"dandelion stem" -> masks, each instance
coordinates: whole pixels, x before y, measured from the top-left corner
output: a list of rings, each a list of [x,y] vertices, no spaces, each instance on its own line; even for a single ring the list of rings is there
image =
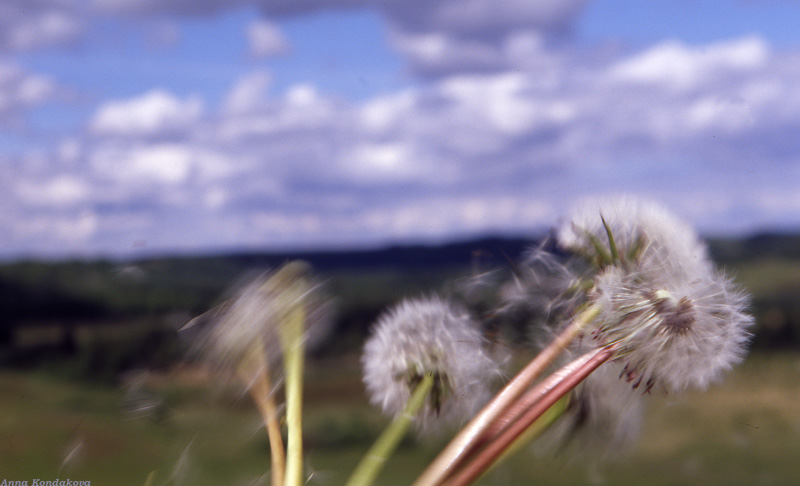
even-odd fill
[[[541,395],[540,399],[495,439],[476,455],[475,459],[465,466],[447,482],[445,486],[464,486],[475,480],[495,462],[500,455],[540,417],[565,395],[596,369],[611,358],[614,354],[614,349],[610,347],[604,347],[591,352],[579,358],[557,372],[553,375],[561,378],[557,383],[546,391],[533,388],[530,393]]]
[[[502,415],[509,405],[519,397],[533,381],[537,379],[541,374],[579,333],[584,327],[598,316],[600,308],[596,306],[590,306],[585,309],[544,349],[509,382],[456,436],[425,470],[412,486],[435,486],[451,473],[467,455],[473,451],[478,442],[484,435],[487,428],[491,426],[498,417]]]
[[[303,338],[305,313],[302,307],[297,306],[290,313],[280,332],[284,356],[286,372],[286,403],[287,441],[286,472],[284,486],[300,486],[304,483],[303,476],[302,402],[302,395],[304,360],[304,343]]]
[[[592,353],[587,353],[582,356],[574,360],[538,383],[534,387],[529,390],[516,401],[508,406],[504,414],[498,418],[486,432],[485,437],[491,439],[498,437],[503,431],[517,420],[522,415],[533,406],[543,399],[551,390],[562,382],[566,377],[575,372],[591,358]]]
[[[487,470],[481,474],[486,474],[507,458],[512,456],[523,447],[533,441],[543,433],[557,420],[566,412],[570,400],[569,395],[565,395],[546,411],[516,439],[502,453]]]
[[[348,480],[345,486],[371,486],[386,462],[405,435],[414,418],[424,405],[429,396],[434,384],[434,377],[433,373],[427,373],[415,388],[403,412],[397,416],[382,433],[360,462]]]
[[[505,458],[511,456],[523,447],[538,437],[566,412],[570,401],[569,395],[566,395],[560,399],[529,427],[507,448],[495,463],[496,464],[500,462]]]
[[[239,374],[242,379],[249,386],[248,390],[260,413],[264,422],[270,445],[271,467],[271,484],[278,486],[283,485],[285,470],[285,454],[276,404],[274,398],[268,362],[261,346],[254,344],[246,358],[239,364]]]

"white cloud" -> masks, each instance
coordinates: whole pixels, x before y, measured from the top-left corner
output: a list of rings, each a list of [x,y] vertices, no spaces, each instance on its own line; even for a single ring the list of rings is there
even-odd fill
[[[266,70],[260,70],[245,76],[238,81],[226,96],[223,105],[225,112],[229,114],[242,113],[263,109],[268,100],[267,96],[267,92],[271,85],[272,77]]]
[[[423,181],[427,178],[436,176],[441,169],[426,163],[407,144],[400,142],[390,143],[361,143],[341,156],[341,166],[343,170],[340,176],[354,182],[359,182],[369,184],[390,183],[394,184],[412,181]]]
[[[62,47],[75,44],[83,35],[85,28],[83,5],[73,0],[42,0],[38,1],[16,0],[5,0],[0,7],[0,51],[23,51],[51,47]]]
[[[733,134],[747,129],[754,123],[754,116],[749,106],[740,100],[735,100],[717,97],[713,95],[709,95],[692,102],[688,107],[688,123],[691,128],[699,131],[718,130]]]
[[[222,110],[224,115],[214,129],[214,136],[230,144],[259,140],[284,134],[293,135],[301,135],[304,131],[308,132],[327,131],[335,128],[332,122],[343,123],[350,117],[351,107],[320,95],[314,86],[307,84],[298,84],[289,87],[284,93],[271,97],[267,93],[271,77],[264,70],[246,75],[237,82],[225,97]],[[349,129],[342,126],[343,131]]]
[[[93,0],[93,7],[100,12],[144,17],[173,16],[206,16],[248,5],[257,7],[266,19],[249,24],[247,31],[250,54],[256,57],[269,57],[286,52],[289,48],[288,43],[273,21],[323,10],[365,8],[374,9],[386,19],[393,32],[393,43],[400,53],[406,56],[412,69],[425,76],[438,76],[454,72],[475,72],[496,71],[510,67],[508,49],[520,32],[533,32],[542,38],[553,39],[568,35],[587,2],[583,0],[297,0],[206,0],[199,2],[188,0]]]
[[[580,0],[545,0],[534,2],[522,0],[439,0],[415,2],[411,5],[406,2],[387,2],[385,9],[390,20],[410,31],[443,31],[467,37],[480,36],[501,31],[510,31],[524,27],[532,27],[545,31],[562,31],[568,29],[582,9],[586,1]]]
[[[185,100],[181,100],[163,90],[154,90],[140,97],[128,100],[108,102],[99,108],[90,122],[90,130],[97,135],[128,136],[167,136],[182,133],[191,128],[199,120],[203,110],[203,103],[198,97],[192,97]]]
[[[151,145],[135,146],[109,146],[100,148],[91,154],[91,163],[93,169],[107,178],[118,183],[129,184],[154,182],[172,185],[184,182],[189,177],[193,161],[193,154],[191,149],[183,145],[171,143],[160,143]]]
[[[83,25],[75,16],[64,12],[52,10],[41,12],[38,16],[23,18],[14,25],[9,27],[4,36],[8,47],[15,50],[28,50],[47,46],[71,44],[77,40],[83,33]]]
[[[469,71],[497,71],[508,66],[507,60],[503,57],[502,47],[479,39],[460,39],[445,32],[411,32],[395,29],[390,37],[391,42],[395,49],[407,58],[413,70],[419,74],[437,76],[456,72]]]
[[[53,80],[48,77],[31,73],[15,64],[0,62],[0,126],[19,123],[25,116],[27,111],[55,100],[59,97],[61,89]]]
[[[172,22],[164,20],[159,20],[146,27],[145,36],[145,44],[152,49],[162,49],[172,47],[178,44],[181,39],[181,31],[177,22]]]
[[[63,254],[80,248],[87,244],[100,228],[97,215],[90,211],[82,211],[74,214],[66,213],[41,213],[30,215],[23,221],[15,221],[13,226],[15,230],[13,237],[17,246],[16,251],[42,250],[46,248],[47,253]]]
[[[135,98],[110,102],[98,108],[84,132],[71,134],[50,155],[45,151],[14,166],[25,167],[19,183],[0,181],[0,212],[13,228],[35,214],[33,228],[14,245],[42,245],[45,221],[60,229],[49,234],[106,251],[130,251],[130,241],[145,236],[150,248],[216,246],[220,245],[295,246],[371,244],[396,240],[440,239],[492,231],[530,234],[555,222],[564,206],[579,197],[613,191],[652,195],[706,227],[754,228],[764,219],[800,224],[796,209],[798,153],[795,136],[800,125],[800,52],[775,51],[756,37],[700,46],[669,43],[620,56],[586,60],[592,53],[553,49],[536,31],[519,31],[496,44],[513,68],[481,73],[453,73],[363,101],[341,100],[306,82],[277,91],[267,71],[250,72],[234,83],[218,109],[204,109],[204,100],[154,90]],[[18,107],[48,100],[47,90],[20,88],[28,74],[7,66],[0,74],[0,93],[14,92]],[[522,52],[536,53],[536,60],[521,64]],[[73,236],[64,232],[70,224],[77,225]],[[676,63],[676,72],[668,72],[669,61]]]
[[[164,15],[195,17],[207,16],[249,5],[257,4],[258,0],[89,0],[93,9],[104,14],[127,15],[138,17],[148,17]]]
[[[50,206],[54,208],[61,208],[75,205],[84,202],[90,194],[90,187],[85,181],[72,175],[59,175],[47,180],[21,181],[17,187],[17,193],[25,203],[34,206]]]
[[[266,58],[286,54],[290,49],[289,43],[279,28],[275,23],[263,19],[253,22],[248,26],[246,31],[250,55],[256,58]]]
[[[762,66],[768,54],[768,48],[760,38],[750,37],[733,41],[696,48],[692,48],[675,41],[660,44],[630,58],[622,60],[610,69],[610,76],[616,80],[640,83],[656,84],[679,89],[696,88],[702,83],[709,81],[711,77],[725,72],[754,70]]]
[[[80,141],[75,138],[70,138],[63,140],[58,144],[57,153],[58,158],[67,165],[71,165],[78,161],[82,153],[82,146]]]
[[[403,119],[412,109],[415,102],[416,96],[415,92],[411,90],[405,90],[390,96],[384,95],[366,101],[359,109],[358,117],[359,119],[359,126],[365,131],[376,136],[382,135],[386,136],[390,135],[392,131],[397,130]]]
[[[553,124],[563,124],[570,121],[575,115],[575,110],[569,101],[538,99],[530,95],[530,76],[519,73],[496,74],[490,78],[454,77],[444,81],[440,84],[442,94],[453,100],[465,110],[464,116],[485,120],[485,126],[493,128],[497,132],[513,135],[522,135]]]

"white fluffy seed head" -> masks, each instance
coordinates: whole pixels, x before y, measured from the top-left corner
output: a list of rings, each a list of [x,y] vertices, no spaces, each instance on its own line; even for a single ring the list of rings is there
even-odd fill
[[[560,246],[602,263],[596,268],[590,299],[602,310],[598,326],[591,335],[601,344],[618,343],[620,358],[624,363],[622,376],[635,387],[648,391],[657,383],[669,390],[678,391],[689,387],[704,388],[743,357],[753,320],[745,311],[748,299],[725,276],[714,269],[704,244],[689,225],[654,203],[630,197],[617,197],[583,204],[557,233]],[[617,260],[598,258],[599,253],[611,253],[614,245],[618,255]]]
[[[404,301],[381,316],[365,346],[362,362],[364,367],[364,381],[372,403],[381,407],[385,413],[395,416],[403,411],[415,386],[424,375],[433,374],[435,378],[434,387],[416,421],[421,431],[437,430],[442,425],[469,418],[488,397],[490,384],[499,374],[499,368],[484,349],[484,340],[476,325],[466,312],[437,297]]]
[[[675,276],[698,271],[704,272],[711,269],[706,248],[691,226],[655,202],[629,196],[620,196],[584,202],[574,210],[570,218],[557,230],[557,240],[561,247],[585,256],[596,256],[595,242],[601,243],[605,250],[610,253],[608,231],[612,233],[620,258],[624,261],[634,260],[641,264],[639,271],[667,272]]]
[[[670,391],[679,391],[689,388],[702,389],[719,378],[723,373],[742,360],[750,337],[749,329],[753,323],[752,317],[744,312],[749,299],[722,274],[715,271],[704,273],[696,272],[691,277],[675,279],[666,274],[660,278],[611,266],[596,277],[592,298],[602,311],[592,337],[600,344],[617,343],[619,347],[619,360],[625,363],[620,377],[646,392],[658,384]]]
[[[253,350],[254,345],[261,346],[269,362],[275,362],[281,357],[279,330],[294,309],[302,308],[305,313],[305,336],[314,336],[324,332],[329,326],[331,310],[330,301],[323,297],[318,283],[312,277],[309,266],[302,262],[290,262],[277,270],[263,273],[252,279],[221,306],[187,324],[184,329],[198,328],[197,350],[204,358],[222,368],[229,369],[236,368]]]

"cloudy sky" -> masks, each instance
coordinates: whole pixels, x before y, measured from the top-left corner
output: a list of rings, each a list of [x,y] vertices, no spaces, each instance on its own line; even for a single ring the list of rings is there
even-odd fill
[[[533,235],[554,225],[569,207],[585,197],[617,193],[647,195],[669,206],[707,234],[740,234],[773,229],[800,230],[800,4],[791,1],[716,1],[447,0],[1,0],[0,5],[0,258],[123,255],[160,252],[372,246],[400,242],[433,242],[485,234]]]

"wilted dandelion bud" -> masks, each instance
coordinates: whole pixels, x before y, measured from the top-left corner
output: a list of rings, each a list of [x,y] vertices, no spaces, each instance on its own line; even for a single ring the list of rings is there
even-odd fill
[[[640,274],[610,267],[596,278],[593,297],[602,310],[598,326],[591,335],[601,344],[616,343],[623,366],[620,376],[637,388],[647,391],[660,382],[667,390],[678,391],[691,387],[702,389],[743,358],[750,335],[748,330],[754,320],[746,312],[747,298],[723,275],[714,271],[695,275],[690,279],[642,279]]]
[[[464,310],[457,308],[438,298],[428,298],[404,301],[380,317],[366,345],[362,359],[364,367],[364,380],[372,402],[391,415],[402,413],[416,385],[427,375],[433,376],[434,384],[426,402],[415,420],[422,430],[433,428],[435,424],[468,418],[488,397],[489,384],[499,375],[499,369],[483,348],[484,341],[476,325]]]

